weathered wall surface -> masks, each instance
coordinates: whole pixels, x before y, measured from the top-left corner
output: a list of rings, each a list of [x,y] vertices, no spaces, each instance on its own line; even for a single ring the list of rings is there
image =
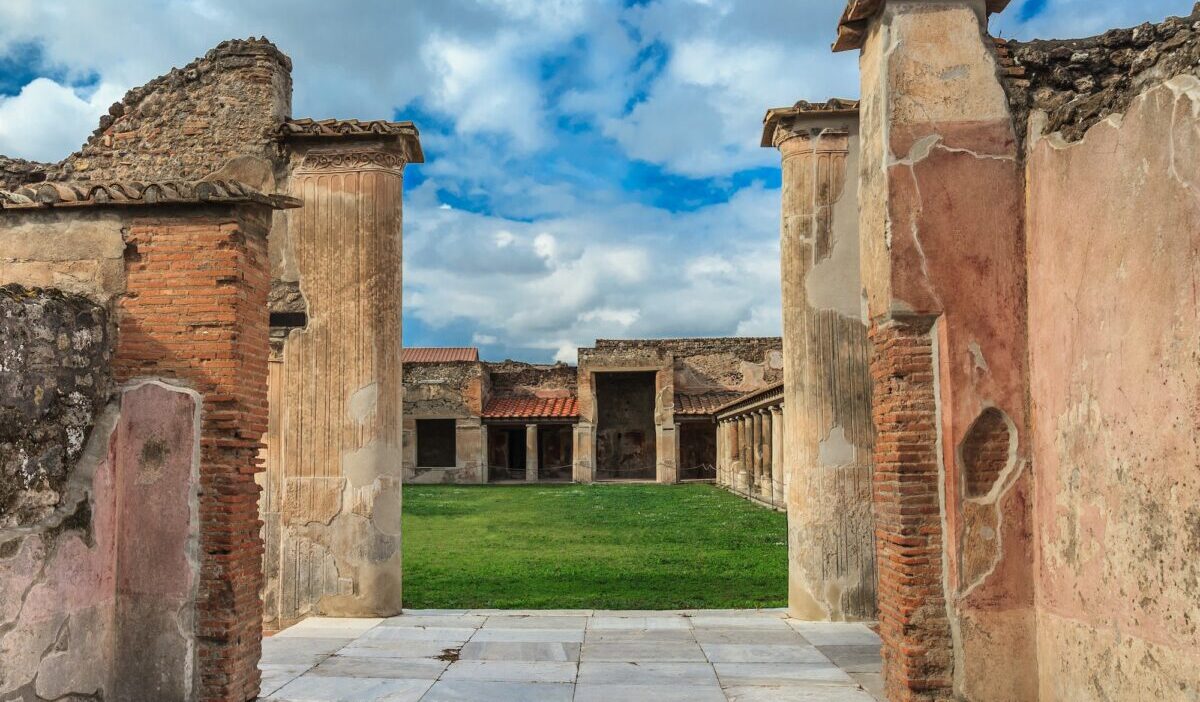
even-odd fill
[[[871,455],[874,440],[868,360],[867,327],[862,321],[857,198],[859,141],[857,115],[839,118],[827,116],[818,109],[783,120],[774,136],[783,158],[783,205],[781,237],[784,326],[784,470],[791,471],[787,499],[789,514],[789,612],[796,617],[819,620],[874,619],[876,575],[871,500]]]
[[[509,360],[503,362],[483,363],[490,380],[491,394],[497,396],[529,396],[550,398],[575,396],[579,374],[576,368],[563,363],[551,365],[532,364]]]
[[[896,699],[928,699],[953,692],[975,700],[1022,700],[1036,697],[1030,492],[1024,279],[1023,182],[1008,103],[985,30],[985,3],[972,0],[889,2],[871,22],[862,57],[863,131],[877,143],[864,151],[860,199],[867,204],[860,219],[862,270],[873,334],[875,387],[897,380],[888,391],[902,396],[874,399],[877,430],[875,487],[881,628],[888,691]],[[983,412],[1002,411],[1009,429],[1008,466],[984,497],[966,497],[963,477],[974,469],[963,462],[961,449]],[[929,356],[911,356],[913,345],[933,344]],[[930,467],[938,469],[939,482],[928,482]],[[936,434],[925,432],[931,418]],[[929,390],[935,405],[927,408]]]
[[[1054,134],[1035,141],[1028,159],[1029,322],[1036,466],[1036,539],[1039,551],[1038,632],[1041,700],[1144,699],[1191,700],[1200,688],[1200,480],[1200,405],[1200,313],[1196,298],[1200,272],[1200,79],[1182,74],[1132,100],[1123,116],[1096,122],[1073,144]]]

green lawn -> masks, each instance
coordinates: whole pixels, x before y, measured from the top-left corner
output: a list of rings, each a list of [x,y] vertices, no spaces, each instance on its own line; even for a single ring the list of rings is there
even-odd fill
[[[574,608],[645,609],[778,607],[786,604],[786,516],[754,505],[710,485],[668,485],[405,486],[403,518],[404,606],[408,608]]]

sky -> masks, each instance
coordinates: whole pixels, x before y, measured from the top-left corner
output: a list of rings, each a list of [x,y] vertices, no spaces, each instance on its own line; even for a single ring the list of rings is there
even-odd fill
[[[121,0],[3,0],[0,4],[0,154],[56,162],[78,149],[113,102],[126,91],[193,59],[228,37],[266,36],[294,59],[293,117],[414,120],[428,161],[406,168],[404,239],[404,343],[409,346],[479,346],[484,358],[574,362],[576,349],[603,338],[780,334],[778,152],[758,146],[765,109],[858,94],[857,53],[830,53],[842,0],[361,0]],[[1190,12],[1192,0],[1016,0],[992,22],[992,33],[1017,39],[1078,37]]]

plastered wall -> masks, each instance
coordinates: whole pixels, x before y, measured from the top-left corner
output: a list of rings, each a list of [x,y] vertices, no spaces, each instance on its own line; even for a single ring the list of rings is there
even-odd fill
[[[1040,700],[1194,700],[1200,689],[1200,429],[1200,314],[1196,298],[1200,275],[1200,80],[1189,72],[1134,97],[1125,114],[1102,120],[1071,144],[1055,133],[1032,142],[1028,162],[1029,323],[1036,487],[1037,605]],[[1036,133],[1042,116],[1034,112],[1031,132]]]

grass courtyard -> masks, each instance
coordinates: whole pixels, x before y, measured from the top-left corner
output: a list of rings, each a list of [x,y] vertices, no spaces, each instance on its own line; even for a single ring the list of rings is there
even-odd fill
[[[404,604],[405,608],[550,608],[657,609],[777,607],[786,605],[786,516],[754,505],[708,484],[667,486],[665,485],[404,486],[403,516]]]

